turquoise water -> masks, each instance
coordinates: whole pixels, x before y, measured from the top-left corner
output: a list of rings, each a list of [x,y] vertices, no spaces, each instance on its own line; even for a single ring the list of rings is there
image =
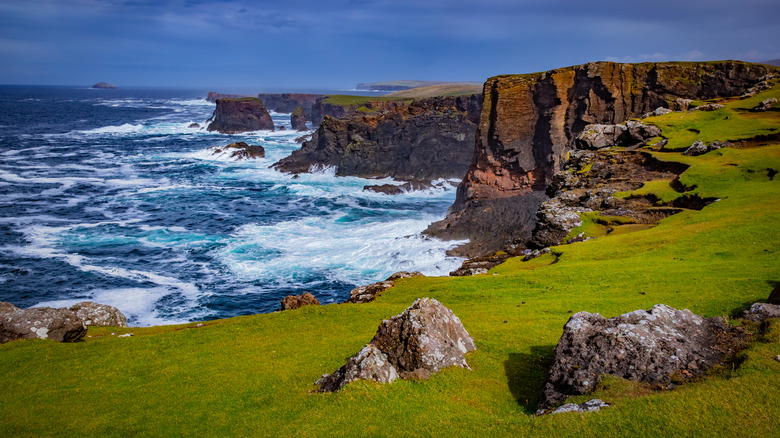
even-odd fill
[[[311,292],[323,303],[343,302],[355,286],[381,280],[398,270],[420,270],[428,275],[446,275],[463,261],[444,254],[456,242],[443,242],[418,235],[431,222],[443,218],[455,195],[455,188],[443,183],[437,189],[394,196],[362,191],[362,186],[392,181],[336,177],[332,168],[294,178],[268,167],[301,146],[286,114],[272,114],[275,124],[289,128],[285,131],[261,131],[237,135],[225,135],[187,127],[192,123],[204,124],[215,106],[201,99],[207,93],[196,91],[136,90],[97,90],[59,87],[0,87],[0,299],[22,307],[39,305],[62,306],[87,299],[117,306],[136,325],[165,324],[274,311],[284,295]],[[250,161],[233,161],[208,149],[236,141],[265,146],[266,158]]]

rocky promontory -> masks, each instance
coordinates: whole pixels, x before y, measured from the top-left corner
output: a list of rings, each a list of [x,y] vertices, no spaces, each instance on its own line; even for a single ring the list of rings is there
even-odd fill
[[[274,164],[275,168],[283,172],[296,173],[308,172],[312,166],[335,166],[337,176],[382,177],[391,177],[401,180],[430,180],[440,178],[462,178],[471,162],[476,124],[480,109],[481,100],[479,95],[421,99],[404,105],[394,102],[388,107],[375,111],[357,111],[349,117],[341,118],[327,117],[309,141],[304,142],[300,150]]]
[[[617,124],[653,111],[657,108],[674,106],[679,99],[708,99],[739,95],[777,72],[777,67],[734,61],[698,63],[658,63],[624,64],[609,62],[592,63],[532,74],[499,76],[488,79],[483,90],[484,103],[478,126],[473,159],[466,175],[458,189],[456,200],[445,220],[433,224],[425,231],[429,235],[449,239],[470,239],[484,243],[479,248],[473,247],[471,255],[489,253],[514,242],[528,240],[536,222],[536,211],[547,198],[545,191],[555,173],[559,170],[565,153],[576,148],[575,138],[589,125]]]
[[[261,130],[274,130],[274,125],[270,115],[264,105],[261,99],[253,97],[245,97],[243,98],[221,98],[216,101],[216,108],[212,117],[213,121],[208,126],[208,131],[216,131],[226,134],[233,134],[237,133]]]

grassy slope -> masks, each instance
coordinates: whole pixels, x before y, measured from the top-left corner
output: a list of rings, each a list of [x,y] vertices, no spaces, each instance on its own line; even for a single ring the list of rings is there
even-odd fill
[[[481,84],[477,85],[471,84],[449,84],[445,85],[441,85],[427,86],[398,91],[387,94],[386,97],[407,98],[420,98],[444,96],[456,96],[476,94],[480,94],[483,88]]]
[[[209,322],[199,329],[195,325],[124,329],[90,329],[91,338],[74,345],[31,339],[0,345],[0,436],[258,435],[343,436],[401,435],[508,436],[590,436],[727,435],[770,436],[780,430],[780,364],[772,359],[780,352],[780,324],[774,324],[764,340],[752,345],[743,366],[670,391],[649,393],[640,386],[610,378],[595,395],[614,403],[612,408],[598,413],[533,417],[537,395],[563,325],[572,312],[584,310],[612,316],[661,302],[708,316],[729,315],[755,301],[765,299],[780,274],[778,252],[780,245],[780,181],[769,178],[767,169],[780,169],[780,145],[751,149],[723,149],[693,158],[665,152],[658,156],[692,164],[680,180],[701,195],[722,199],[699,211],[687,211],[665,219],[656,228],[555,248],[552,254],[528,262],[512,259],[483,276],[460,278],[415,278],[402,280],[373,304],[335,305]],[[382,319],[397,314],[419,297],[435,297],[455,312],[475,339],[478,349],[467,357],[472,370],[448,369],[424,382],[401,381],[383,386],[361,381],[336,394],[308,394],[319,375],[333,371],[370,339]],[[135,337],[117,338],[109,333],[133,332]]]

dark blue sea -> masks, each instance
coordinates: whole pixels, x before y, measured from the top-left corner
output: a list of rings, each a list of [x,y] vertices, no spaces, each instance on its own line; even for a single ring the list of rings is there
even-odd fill
[[[393,196],[362,191],[363,185],[393,182],[334,176],[334,168],[294,178],[268,167],[300,147],[287,114],[271,114],[276,124],[289,129],[232,135],[206,132],[205,123],[216,106],[204,100],[206,91],[125,89],[104,90],[70,87],[0,86],[0,299],[19,306],[66,306],[86,299],[119,307],[133,325],[157,325],[269,312],[278,308],[281,297],[311,291],[324,304],[344,301],[355,286],[378,281],[399,270],[419,270],[428,275],[446,275],[463,261],[444,254],[453,244],[418,235],[430,222],[443,218],[455,195],[455,189],[445,184],[436,189]],[[211,152],[209,148],[238,141],[265,146],[265,159],[238,161]],[[190,123],[199,123],[202,128],[189,128]]]

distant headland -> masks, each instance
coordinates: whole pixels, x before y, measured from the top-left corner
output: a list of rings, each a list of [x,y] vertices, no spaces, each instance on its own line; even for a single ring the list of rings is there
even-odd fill
[[[90,88],[97,89],[116,89],[120,88],[116,86],[105,82],[99,82],[95,84]]]

